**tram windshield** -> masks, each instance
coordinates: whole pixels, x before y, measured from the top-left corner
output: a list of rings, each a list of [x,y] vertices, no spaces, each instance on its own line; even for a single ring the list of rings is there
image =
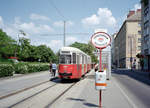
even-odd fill
[[[61,64],[71,64],[71,55],[60,55],[59,62]]]

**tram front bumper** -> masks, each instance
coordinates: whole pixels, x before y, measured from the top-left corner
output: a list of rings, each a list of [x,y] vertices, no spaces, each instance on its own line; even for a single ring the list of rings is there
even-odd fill
[[[72,76],[72,73],[59,73],[60,76]]]

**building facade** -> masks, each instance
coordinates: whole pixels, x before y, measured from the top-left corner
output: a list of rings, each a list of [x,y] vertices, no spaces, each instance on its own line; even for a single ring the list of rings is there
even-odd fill
[[[111,62],[113,69],[116,65],[115,58],[115,52],[114,48],[115,50],[114,40],[116,36],[117,33],[115,33],[110,37],[112,37],[111,40],[112,38],[111,47],[111,57],[112,57]]]
[[[139,59],[136,56],[137,54],[141,52],[141,10],[139,9],[136,11],[130,11],[128,15],[127,14],[127,18],[124,22],[122,26],[114,39],[114,51],[115,53],[114,58],[116,63],[115,63],[117,67],[130,69],[133,68],[139,69],[140,67]]]
[[[143,56],[144,66],[144,70],[150,70],[150,0],[141,0],[141,16],[142,20],[141,18],[142,33],[142,48],[141,53]]]

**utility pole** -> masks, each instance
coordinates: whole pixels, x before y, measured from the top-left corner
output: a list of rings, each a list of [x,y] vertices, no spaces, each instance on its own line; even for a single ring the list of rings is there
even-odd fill
[[[66,42],[65,44],[66,39],[66,35],[65,31],[66,21],[64,21],[64,47],[66,46]]]

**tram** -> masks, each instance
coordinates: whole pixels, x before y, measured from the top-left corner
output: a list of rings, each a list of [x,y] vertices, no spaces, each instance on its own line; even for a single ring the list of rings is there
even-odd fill
[[[89,71],[91,70],[91,57],[86,54],[82,51],[76,48],[72,47],[62,47],[59,52],[59,68],[58,72],[59,74],[59,78],[64,79],[79,79],[83,76]]]

